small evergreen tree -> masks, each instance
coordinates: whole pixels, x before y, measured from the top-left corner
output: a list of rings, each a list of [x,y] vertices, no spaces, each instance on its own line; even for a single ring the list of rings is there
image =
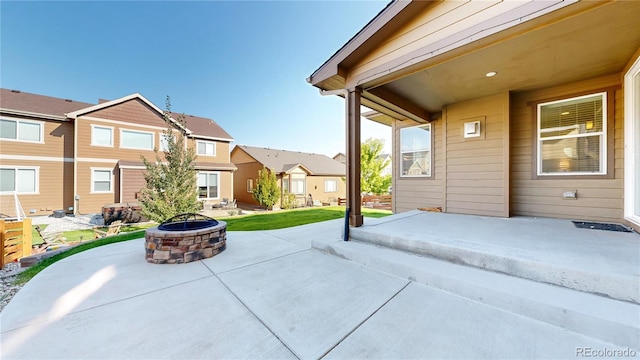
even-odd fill
[[[179,124],[178,128],[171,120],[170,99],[167,95],[166,102],[166,109],[162,115],[168,127],[163,132],[163,141],[166,147],[162,152],[155,148],[155,161],[151,162],[141,155],[142,160],[146,168],[145,174],[146,186],[141,192],[140,202],[142,214],[150,220],[161,222],[181,213],[197,212],[201,208],[198,199],[195,160],[197,156],[193,147],[185,147],[185,120],[183,114],[176,119]],[[160,156],[164,153],[164,159]]]
[[[275,173],[266,168],[261,169],[263,170],[259,170],[257,181],[252,193],[253,197],[259,204],[267,209],[267,210],[272,209],[273,205],[280,199],[280,190],[278,186]]]
[[[392,179],[390,175],[382,176],[382,171],[391,161],[382,159],[380,156],[384,147],[384,140],[380,139],[369,138],[361,144],[361,190],[363,193],[367,193],[379,195],[388,192],[391,185]]]

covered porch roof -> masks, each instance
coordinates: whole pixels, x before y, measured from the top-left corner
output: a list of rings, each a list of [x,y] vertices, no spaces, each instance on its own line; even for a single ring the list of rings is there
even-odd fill
[[[557,1],[531,2],[480,2],[464,8],[461,1],[443,5],[440,1],[408,2],[393,1],[344,46],[307,79],[310,84],[327,91],[358,87],[362,89],[361,101],[363,105],[395,119],[425,122],[430,120],[430,113],[439,112],[444,105],[506,91],[516,92],[532,90],[623,71],[640,45],[640,26],[637,20],[640,9],[640,1],[595,2]],[[450,6],[437,18],[421,23],[414,21],[416,17],[437,6]],[[412,40],[397,48],[388,44],[402,37],[408,37]],[[389,124],[389,118],[379,117],[379,122]],[[494,16],[482,15],[482,19],[476,19],[481,12]],[[493,77],[486,76],[491,72],[496,72]]]

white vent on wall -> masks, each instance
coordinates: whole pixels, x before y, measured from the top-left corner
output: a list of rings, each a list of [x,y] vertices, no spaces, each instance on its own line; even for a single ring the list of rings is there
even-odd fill
[[[480,121],[472,121],[474,122],[470,122],[464,123],[464,138],[480,137]]]

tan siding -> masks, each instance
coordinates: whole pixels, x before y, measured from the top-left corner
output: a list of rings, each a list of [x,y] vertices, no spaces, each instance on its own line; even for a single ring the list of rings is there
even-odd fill
[[[318,200],[326,203],[337,202],[338,197],[342,198],[346,198],[346,181],[342,180],[344,177],[336,176],[307,176],[306,179],[307,191],[307,195],[311,193],[313,200]],[[325,187],[324,182],[329,179],[336,180],[337,186],[338,191],[334,192],[325,192]]]
[[[196,162],[226,163],[230,163],[230,157],[229,150],[230,144],[226,142],[207,140],[206,139],[201,141],[214,142],[216,149],[216,156],[198,155]],[[197,154],[196,141],[202,139],[197,139],[189,138],[186,145],[195,149]]]
[[[93,119],[77,118],[76,125],[78,134],[77,139],[77,155],[79,158],[98,159],[111,159],[131,161],[141,161],[141,155],[148,159],[154,159],[155,157],[153,150],[128,149],[120,147],[120,129],[135,130],[154,133],[154,146],[159,147],[159,135],[162,131],[137,126],[134,124],[128,124],[124,125],[102,122]],[[91,146],[91,125],[109,126],[113,127],[113,147]]]
[[[393,142],[395,158],[392,163],[395,178],[393,190],[393,210],[398,213],[417,209],[423,207],[442,207],[443,199],[442,193],[443,189],[444,160],[443,147],[443,121],[440,117],[431,122],[434,133],[432,146],[434,166],[432,167],[433,173],[431,178],[404,178],[399,176],[401,162],[399,157],[400,151],[400,129],[419,124],[409,121],[396,121]]]
[[[141,100],[136,98],[113,106],[88,113],[83,115],[86,116],[133,123],[142,125],[155,126],[166,128],[166,124],[162,115]]]
[[[40,157],[59,158],[61,161],[63,157],[73,158],[73,124],[70,122],[65,122],[45,120],[40,120],[28,119],[31,121],[36,121],[44,124],[43,139],[45,143],[38,143],[15,141],[0,140],[0,153],[3,155],[18,155],[34,157],[38,156]],[[7,117],[3,116],[3,118],[12,119],[19,119],[14,117]]]
[[[254,183],[255,185],[255,180],[258,176],[258,171],[263,168],[262,164],[255,161],[252,163],[248,163],[236,164],[238,171],[237,169],[233,176],[234,188],[234,198],[239,202],[251,204],[258,204],[253,198],[251,193],[247,192],[247,179],[254,179]]]
[[[442,1],[431,7],[428,11],[424,11],[397,31],[355,66],[353,71],[350,75],[354,77],[375,67],[391,61],[416,50],[427,46],[480,23],[520,5],[518,1],[497,1]]]
[[[251,163],[256,161],[254,158],[249,155],[243,150],[239,148],[235,148],[233,152],[231,160],[232,163],[236,164]]]
[[[503,94],[486,97],[449,105],[446,112],[447,140],[446,149],[447,153],[446,172],[446,212],[496,216],[508,216],[508,188],[504,185],[508,179],[508,175],[505,171],[508,153],[505,143],[508,139],[508,134],[505,130],[505,123],[508,127],[508,97]],[[463,127],[465,122],[481,119],[481,130],[482,134],[480,138],[463,138]]]
[[[111,164],[107,163],[93,162],[77,162],[77,177],[78,181],[77,186],[77,193],[80,197],[79,205],[77,210],[81,213],[85,214],[90,213],[101,213],[103,205],[118,202],[119,190],[116,186],[117,171],[115,163]],[[108,193],[91,193],[92,185],[92,177],[91,168],[112,169],[112,192]]]
[[[63,210],[68,211],[68,207],[73,207],[73,163],[69,162],[53,161],[36,161],[22,160],[18,161],[8,160],[2,160],[2,166],[18,166],[39,167],[39,194],[19,194],[18,198],[27,216],[42,215],[50,215],[53,210]],[[13,195],[0,195],[0,213],[10,216],[17,216]]]
[[[527,103],[534,100],[564,97],[569,97],[575,94],[620,85],[621,75],[612,75],[556,87],[513,95],[512,105],[513,115],[511,121],[512,154],[511,161],[513,171],[511,189],[512,193],[511,212],[514,215],[541,216],[602,221],[621,221],[623,217],[623,122],[623,95],[622,90],[615,91],[614,119],[608,119],[614,122],[614,179],[534,179],[535,163],[533,147],[535,143],[534,116],[533,110]],[[578,200],[564,200],[561,195],[568,190],[578,190]]]

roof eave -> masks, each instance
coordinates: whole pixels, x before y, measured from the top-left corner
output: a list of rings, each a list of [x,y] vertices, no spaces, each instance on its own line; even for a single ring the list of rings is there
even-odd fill
[[[164,116],[164,111],[159,108],[154,104],[139,93],[133,93],[124,97],[85,108],[81,109],[65,114],[68,118],[72,119],[76,119],[78,116],[112,106],[134,99],[139,99],[145,103],[160,114]],[[187,134],[191,134],[193,132],[169,115],[169,120],[175,125],[186,132]]]
[[[391,31],[404,24],[407,18],[413,16],[417,11],[438,1],[434,0],[422,1],[407,1],[393,0],[344,45],[307,78],[307,82],[324,90],[331,90],[338,89],[334,84],[341,79],[343,83],[348,71],[344,66],[344,62],[353,63],[363,56],[374,46],[381,40],[378,38],[385,35],[379,30]]]
[[[39,113],[24,111],[8,109],[4,108],[0,108],[0,113],[4,114],[33,117],[61,121],[71,121],[67,117],[63,116],[47,114]]]

